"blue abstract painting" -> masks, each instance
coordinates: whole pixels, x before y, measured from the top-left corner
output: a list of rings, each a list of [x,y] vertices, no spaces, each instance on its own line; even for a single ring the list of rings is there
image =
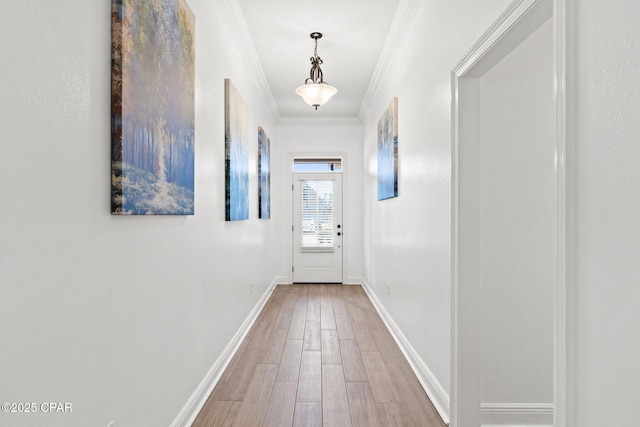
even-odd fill
[[[398,101],[395,97],[378,122],[378,200],[382,200],[391,198],[398,197]]]
[[[194,215],[194,147],[195,89],[195,19],[185,0],[157,0],[152,2],[132,0],[112,0],[112,90],[111,113],[111,213],[117,215]]]
[[[258,190],[259,208],[258,217],[264,219],[270,219],[270,141],[265,131],[260,126],[258,129],[258,170],[259,186]]]
[[[249,218],[249,111],[247,105],[229,79],[225,79],[225,167],[226,221],[245,220]]]

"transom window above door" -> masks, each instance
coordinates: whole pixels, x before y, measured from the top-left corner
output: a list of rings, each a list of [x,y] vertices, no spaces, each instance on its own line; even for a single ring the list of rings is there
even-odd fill
[[[342,158],[295,158],[293,164],[293,172],[342,172]]]

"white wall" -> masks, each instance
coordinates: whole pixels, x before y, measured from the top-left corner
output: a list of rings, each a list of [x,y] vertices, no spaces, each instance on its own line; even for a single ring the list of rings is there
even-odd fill
[[[572,131],[569,156],[571,171],[569,178],[570,274],[570,388],[573,404],[572,426],[587,427],[622,425],[640,425],[640,409],[637,404],[640,392],[640,262],[640,112],[638,74],[640,67],[640,3],[634,0],[599,1],[593,0],[571,0],[568,5],[571,27],[569,42],[569,121]]]
[[[342,120],[306,120],[284,119],[277,128],[278,139],[272,148],[272,212],[276,221],[276,233],[277,275],[280,283],[292,283],[291,269],[293,260],[291,231],[292,219],[292,161],[294,157],[323,156],[343,156],[343,279],[345,283],[360,283],[363,276],[363,260],[362,187],[363,183],[362,148],[362,128],[353,120],[348,119]]]
[[[14,2],[0,14],[0,130],[0,197],[0,392],[3,401],[72,402],[74,413],[56,416],[0,414],[0,424],[104,426],[113,419],[117,426],[167,425],[172,421],[275,274],[276,254],[278,275],[286,273],[281,247],[273,251],[279,208],[275,199],[271,221],[257,221],[256,176],[251,177],[251,220],[232,224],[224,223],[223,118],[223,77],[230,77],[252,109],[251,127],[263,126],[272,140],[272,157],[283,139],[257,90],[215,1],[188,0],[196,16],[197,73],[196,118],[196,215],[192,217],[112,217],[109,213],[110,3],[96,0],[53,2],[42,1]],[[569,151],[570,363],[571,426],[640,425],[637,397],[640,393],[640,310],[640,249],[639,192],[640,137],[638,68],[640,4],[635,0],[569,0]],[[364,231],[364,276],[445,389],[449,391],[450,70],[507,5],[509,0],[425,2],[415,14],[391,66],[366,108],[361,132],[364,137]],[[393,97],[399,97],[400,129],[400,198],[376,202],[376,122]],[[309,134],[291,129],[289,144]],[[246,286],[253,279],[257,292],[250,296]],[[390,297],[384,291],[386,281],[393,283]]]
[[[196,160],[195,216],[116,217],[110,215],[110,0],[76,0],[64,2],[37,1],[12,3],[0,16],[0,127],[3,136],[0,145],[1,218],[0,225],[0,394],[2,402],[71,402],[72,414],[0,414],[0,425],[40,426],[44,425],[105,426],[113,419],[116,426],[166,426],[172,422],[275,276],[274,220],[257,220],[257,128],[262,125],[276,145],[275,119],[246,65],[218,2],[188,0],[196,18]],[[251,128],[256,137],[251,149],[250,221],[231,223],[224,222],[224,77],[230,77],[251,109]],[[249,281],[256,282],[253,296],[249,291]]]
[[[364,183],[365,229],[365,259],[364,263],[365,279],[446,393],[450,393],[450,295],[451,237],[451,70],[510,2],[506,0],[475,2],[464,0],[441,2],[431,0],[418,3],[419,7],[411,16],[404,38],[398,41],[388,70],[379,83],[377,90],[365,106],[363,118],[365,179]],[[393,98],[398,96],[399,132],[399,198],[377,202],[377,122]],[[389,296],[386,289],[387,282],[391,284]]]
[[[554,175],[555,125],[553,86],[553,21],[549,19],[481,78],[481,152],[480,196],[480,278],[482,290],[482,354],[481,403],[553,403],[553,337],[555,270],[555,187]]]

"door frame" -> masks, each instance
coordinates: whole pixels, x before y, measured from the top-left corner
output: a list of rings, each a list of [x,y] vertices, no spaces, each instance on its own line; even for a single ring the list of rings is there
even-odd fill
[[[460,417],[461,372],[470,366],[461,366],[461,356],[469,339],[460,329],[461,316],[473,315],[473,302],[461,297],[459,278],[459,196],[460,174],[459,169],[460,141],[467,137],[464,126],[470,126],[459,118],[464,107],[460,93],[474,83],[469,79],[479,66],[487,69],[520,43],[515,40],[522,36],[518,33],[526,29],[527,21],[536,19],[542,7],[551,3],[552,12],[554,49],[555,155],[555,247],[556,266],[554,324],[554,366],[553,381],[554,427],[566,427],[569,412],[567,394],[567,180],[566,61],[566,0],[515,0],[479,40],[452,71],[452,223],[451,360],[451,426],[466,427],[458,424]]]
[[[289,185],[287,200],[288,209],[286,218],[287,224],[286,230],[290,231],[293,225],[293,197],[294,175],[294,159],[317,159],[342,158],[342,190],[343,194],[342,211],[342,221],[343,229],[347,230],[342,237],[343,260],[342,277],[342,284],[347,283],[346,278],[350,277],[349,272],[348,254],[347,251],[350,246],[350,238],[351,234],[349,231],[353,225],[349,215],[350,210],[349,195],[349,166],[347,153],[343,151],[320,151],[298,152],[287,152],[287,166]],[[287,275],[287,283],[293,283],[293,237],[290,238],[289,243],[286,247],[286,252],[284,255],[290,264]]]

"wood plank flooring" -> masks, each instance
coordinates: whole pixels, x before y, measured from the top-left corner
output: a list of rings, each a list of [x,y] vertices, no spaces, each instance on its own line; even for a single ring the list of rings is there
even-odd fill
[[[445,427],[396,344],[361,287],[337,285],[293,285],[277,287],[195,421],[193,427],[240,426],[244,427],[265,426],[341,427],[399,426]]]

